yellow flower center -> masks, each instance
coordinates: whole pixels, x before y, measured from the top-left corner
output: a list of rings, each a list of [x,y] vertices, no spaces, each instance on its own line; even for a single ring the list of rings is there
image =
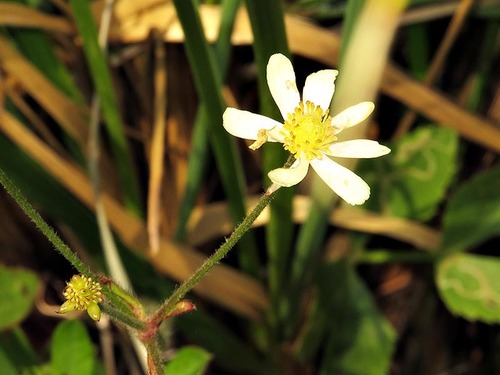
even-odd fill
[[[316,106],[308,100],[306,103],[302,102],[295,109],[293,113],[289,113],[283,127],[284,143],[284,148],[293,154],[297,159],[302,153],[309,161],[317,158],[321,159],[324,153],[328,151],[329,146],[337,139],[334,134],[335,129],[331,124],[331,118],[328,110],[323,111],[320,106]]]
[[[86,310],[90,306],[98,303],[102,301],[101,285],[90,278],[83,275],[74,275],[68,283],[63,293],[63,295],[66,299],[65,305],[77,310]]]

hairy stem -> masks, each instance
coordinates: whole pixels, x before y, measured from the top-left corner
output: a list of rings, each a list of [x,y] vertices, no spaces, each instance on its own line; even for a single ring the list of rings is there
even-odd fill
[[[36,226],[55,247],[76,269],[79,273],[98,281],[98,277],[90,269],[87,265],[83,263],[80,259],[61,239],[56,233],[53,228],[50,227],[28,201],[27,199],[15,185],[7,176],[1,168],[0,171],[0,182],[8,193],[9,193],[26,215],[34,222]]]
[[[236,228],[228,239],[216,250],[214,254],[205,261],[192,276],[181,284],[157,311],[152,318],[157,324],[161,323],[169,314],[174,307],[217,263],[226,256],[226,255],[234,246],[246,232],[250,229],[252,224],[264,209],[271,201],[275,197],[276,191],[264,194],[253,210],[249,214]]]

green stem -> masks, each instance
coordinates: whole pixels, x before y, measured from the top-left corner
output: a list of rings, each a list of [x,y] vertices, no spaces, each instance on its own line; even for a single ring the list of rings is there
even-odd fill
[[[158,341],[157,334],[152,335],[154,336],[142,340],[147,352],[148,356],[148,360],[149,374],[158,375],[163,375],[164,373],[161,357],[158,345]]]
[[[7,176],[1,168],[0,170],[0,182],[5,189],[12,197],[27,216],[34,222],[36,226],[54,246],[61,255],[67,259],[75,268],[79,273],[97,280],[101,279],[85,264],[78,257],[61,239],[55,232],[43,219],[37,211],[31,205],[26,198],[21,192]],[[138,329],[146,329],[145,324],[134,318],[128,313],[114,307],[108,303],[103,303],[101,306],[104,312],[122,323]],[[103,294],[109,298],[113,293],[108,288],[103,288]]]
[[[107,286],[103,288],[102,292],[103,294],[106,298],[107,302],[115,308],[123,313],[131,316],[135,316],[135,313],[132,307],[125,301],[119,296],[113,292],[112,288],[108,286]]]
[[[123,301],[133,310],[142,314],[140,315],[144,315],[144,309],[142,305],[138,300],[125,290],[124,289],[120,287],[112,281],[110,287],[112,293],[117,296]]]
[[[55,247],[75,268],[80,273],[95,280],[98,280],[97,275],[93,273],[87,265],[82,262],[79,258],[61,239],[51,227],[47,224],[36,210],[30,204],[27,199],[7,176],[1,168],[0,171],[0,182],[8,193],[9,193],[26,215],[34,222],[36,226]]]
[[[140,331],[146,331],[148,327],[146,323],[116,308],[108,302],[103,302],[99,304],[103,312],[115,320],[123,324]]]
[[[170,312],[181,299],[225,256],[251,227],[252,224],[268,204],[269,204],[276,194],[276,190],[272,193],[263,195],[255,207],[236,228],[228,239],[216,250],[214,254],[205,261],[192,276],[181,284],[158,310],[150,320],[158,325]]]

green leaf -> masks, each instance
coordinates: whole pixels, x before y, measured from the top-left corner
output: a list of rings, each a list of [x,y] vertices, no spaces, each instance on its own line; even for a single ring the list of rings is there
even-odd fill
[[[0,329],[2,330],[11,327],[21,322],[29,313],[34,303],[35,296],[38,285],[38,281],[36,275],[28,270],[16,269],[10,269],[4,266],[0,265],[0,302]]]
[[[498,280],[500,273],[500,259],[492,257],[460,253],[449,256],[443,259],[438,265],[435,276],[439,292],[443,300],[451,312],[470,320],[480,320],[489,323],[500,323],[500,284]]]
[[[464,250],[489,238],[500,234],[500,165],[498,165],[487,172],[481,173],[465,183],[455,192],[446,208],[443,219],[443,233],[442,248],[446,251],[451,251]]]
[[[396,338],[395,332],[390,324],[378,311],[370,293],[359,278],[351,265],[343,261],[324,265],[320,271],[319,277],[320,295],[320,303],[324,304],[328,314],[328,337],[324,353],[320,374],[378,375],[389,373],[389,369]]]
[[[203,375],[212,357],[211,354],[200,348],[194,347],[184,347],[178,351],[173,359],[165,366],[165,375]]]
[[[141,205],[139,195],[139,189],[129,148],[124,132],[124,127],[118,106],[118,102],[112,82],[111,76],[104,53],[98,45],[98,33],[90,7],[90,2],[77,0],[70,0],[70,5],[79,34],[82,40],[86,59],[89,67],[92,79],[99,97],[106,126],[109,136],[111,147],[114,157],[114,161],[123,191],[125,205],[130,211],[138,216],[142,215]]]
[[[438,205],[443,198],[455,174],[458,143],[458,137],[454,131],[438,126],[428,125],[417,129],[403,138],[392,147],[392,152],[383,158],[362,160],[359,165],[358,171],[372,188],[372,196],[365,207],[395,216],[425,221],[430,219],[436,212]]]
[[[92,344],[84,324],[78,320],[67,320],[58,325],[52,337],[51,350],[51,362],[52,370],[54,375],[92,375],[95,364],[95,359]]]

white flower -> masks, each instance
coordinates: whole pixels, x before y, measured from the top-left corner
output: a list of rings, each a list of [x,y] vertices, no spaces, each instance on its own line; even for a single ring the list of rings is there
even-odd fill
[[[306,175],[310,165],[330,188],[349,204],[356,205],[364,203],[370,195],[370,187],[357,175],[328,157],[357,158],[373,158],[388,154],[391,150],[375,141],[364,139],[336,142],[336,135],[344,129],[358,124],[367,118],[375,108],[372,102],[362,102],[346,109],[332,118],[329,114],[329,107],[335,88],[334,82],[338,72],[334,70],[322,70],[308,76],[303,91],[302,102],[296,86],[295,75],[292,65],[288,58],[281,54],[275,54],[270,57],[267,68],[267,78],[270,91],[284,119],[284,124],[264,116],[228,107],[223,116],[223,126],[231,135],[256,141],[249,148],[256,149],[266,142],[281,142],[286,150],[292,153],[296,160],[290,168],[280,168],[270,171],[268,175],[275,185],[287,187],[299,183]]]

